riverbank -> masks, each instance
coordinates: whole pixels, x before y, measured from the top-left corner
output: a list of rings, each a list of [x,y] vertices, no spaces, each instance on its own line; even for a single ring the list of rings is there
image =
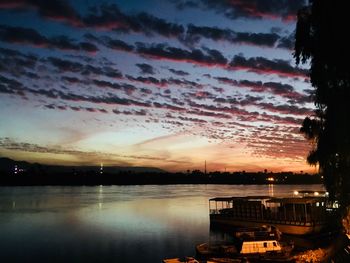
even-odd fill
[[[322,184],[322,179],[317,175],[285,173],[244,173],[240,172],[230,173],[223,173],[215,172],[206,174],[202,173],[139,173],[130,172],[110,173],[84,172],[73,171],[68,173],[53,173],[47,172],[35,173],[25,172],[18,174],[0,174],[0,185],[14,186],[37,185],[126,185],[157,185],[180,184],[208,184],[251,185],[284,184],[288,185],[293,184]]]

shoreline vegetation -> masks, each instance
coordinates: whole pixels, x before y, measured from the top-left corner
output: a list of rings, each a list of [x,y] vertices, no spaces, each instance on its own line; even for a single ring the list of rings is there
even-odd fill
[[[0,158],[0,185],[7,186],[44,185],[143,185],[155,184],[157,185],[176,184],[277,184],[322,184],[323,180],[319,174],[315,174],[286,172],[269,172],[265,170],[261,172],[248,172],[244,171],[230,172],[204,172],[199,170],[171,173],[157,168],[137,167],[110,167],[88,166],[55,166],[49,165],[33,164],[26,162],[19,162],[6,158]]]

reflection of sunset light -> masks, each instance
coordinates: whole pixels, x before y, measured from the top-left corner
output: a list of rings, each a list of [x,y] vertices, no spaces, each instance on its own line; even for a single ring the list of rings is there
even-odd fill
[[[269,196],[274,196],[274,185],[273,184],[269,184],[268,186],[268,190]]]

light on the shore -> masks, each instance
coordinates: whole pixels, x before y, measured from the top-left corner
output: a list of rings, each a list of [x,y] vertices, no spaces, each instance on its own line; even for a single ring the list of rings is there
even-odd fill
[[[300,193],[298,191],[294,191],[294,195],[298,195]]]
[[[319,192],[314,192],[314,195],[317,196],[319,195]]]
[[[274,180],[274,178],[273,177],[269,177],[268,179],[267,177],[267,180],[273,182]]]

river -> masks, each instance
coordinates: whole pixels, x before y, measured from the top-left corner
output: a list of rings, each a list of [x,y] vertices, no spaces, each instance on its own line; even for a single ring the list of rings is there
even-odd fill
[[[159,263],[163,258],[188,256],[196,254],[194,248],[196,244],[208,241],[210,237],[208,207],[208,198],[220,196],[236,196],[257,195],[290,196],[294,190],[311,190],[318,191],[323,190],[323,185],[164,185],[160,186],[152,185],[145,186],[98,186],[90,187],[86,186],[72,187],[43,186],[37,187],[0,187],[0,262],[118,262],[123,263],[146,262]]]

